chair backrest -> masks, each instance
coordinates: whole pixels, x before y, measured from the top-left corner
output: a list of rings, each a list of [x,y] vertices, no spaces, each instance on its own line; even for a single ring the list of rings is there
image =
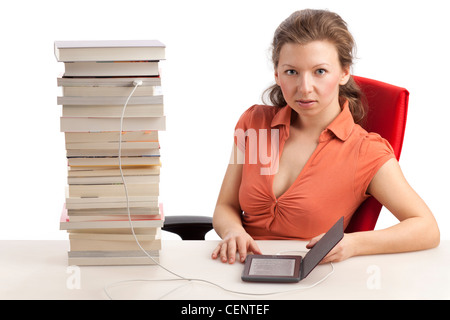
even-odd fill
[[[407,112],[409,99],[409,92],[404,88],[399,87],[382,82],[357,76],[353,76],[354,80],[358,84],[365,95],[369,106],[366,122],[363,126],[368,132],[374,132],[379,134],[389,142],[394,150],[395,156],[399,160],[402,148],[407,116]],[[374,229],[381,210],[382,206],[375,198],[371,197],[364,201],[354,214],[345,232],[367,231]]]

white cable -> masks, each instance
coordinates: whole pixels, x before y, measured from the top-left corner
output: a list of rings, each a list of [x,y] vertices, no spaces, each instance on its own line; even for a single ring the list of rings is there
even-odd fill
[[[124,177],[121,158],[122,154],[122,140],[123,122],[126,109],[130,99],[134,93],[138,86],[142,85],[142,81],[134,81],[133,83],[134,87],[127,99],[124,105],[122,113],[120,120],[119,145],[118,154],[119,165],[119,169],[124,188],[126,200],[127,212],[129,222],[131,231],[136,242],[140,249],[156,264],[168,272],[180,278],[184,278],[183,277],[169,270],[158,263],[141,245],[135,233],[134,228],[132,222],[129,203],[129,198],[127,185]]]
[[[253,293],[233,290],[225,288],[218,284],[207,280],[201,279],[180,277],[179,279],[140,279],[126,280],[112,283],[105,286],[104,290],[109,299],[114,300],[109,293],[108,288],[112,286],[124,285],[131,282],[148,282],[171,281],[177,281],[200,282],[209,284],[230,293],[235,294],[249,296],[269,296],[288,293],[303,290],[310,289],[318,285],[326,280],[330,276],[334,273],[334,265],[330,261],[331,271],[322,278],[316,282],[308,286],[304,286],[295,288],[290,290],[277,291],[264,293]],[[185,285],[173,289],[157,299],[159,300],[165,297],[179,289]],[[164,269],[167,270],[158,263],[156,263]],[[171,271],[168,270],[171,274],[176,274]]]
[[[194,278],[187,278],[176,273],[168,269],[155,260],[141,245],[135,233],[131,217],[128,191],[122,168],[121,153],[122,155],[122,139],[123,123],[124,117],[128,103],[138,86],[142,85],[142,81],[137,80],[133,82],[134,87],[127,99],[124,105],[120,121],[119,144],[118,153],[119,169],[124,188],[126,200],[127,212],[131,231],[136,242],[141,251],[157,265],[169,273],[177,277],[177,279],[143,279],[125,280],[104,285],[104,291],[108,298],[112,300],[113,299],[109,293],[108,288],[112,286],[117,286],[132,282],[145,282],[168,281],[178,281],[199,282],[212,285],[230,293],[242,295],[259,296],[264,296],[280,294],[303,290],[312,288],[326,280],[334,271],[334,265],[330,263],[332,270],[324,277],[312,285],[305,287],[301,287],[289,290],[265,293],[251,293],[232,290],[222,287],[222,286],[207,280]],[[160,299],[167,296],[185,285],[182,285],[170,291],[159,298]],[[282,253],[280,252],[276,254]]]

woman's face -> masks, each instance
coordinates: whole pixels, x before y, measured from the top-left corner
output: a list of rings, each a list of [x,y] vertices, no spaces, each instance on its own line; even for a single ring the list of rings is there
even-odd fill
[[[339,97],[339,85],[344,85],[348,80],[350,76],[349,68],[343,69],[340,64],[337,51],[334,45],[327,41],[314,41],[304,45],[288,43],[281,48],[278,66],[275,71],[275,76],[276,82],[281,88],[284,97],[289,106],[293,109],[301,116],[311,117],[314,116],[325,116],[332,113],[336,116],[336,112],[340,112]]]

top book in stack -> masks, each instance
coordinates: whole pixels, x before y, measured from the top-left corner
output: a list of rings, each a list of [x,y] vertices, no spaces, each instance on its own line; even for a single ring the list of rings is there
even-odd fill
[[[100,41],[89,40],[85,41],[55,41],[55,56],[59,62],[80,62],[111,61],[156,61],[165,59],[165,45],[157,40],[104,40]]]

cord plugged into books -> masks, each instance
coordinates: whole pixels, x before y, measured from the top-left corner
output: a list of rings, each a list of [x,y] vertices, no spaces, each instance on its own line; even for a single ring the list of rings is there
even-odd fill
[[[137,88],[143,84],[143,82],[139,80],[136,80],[132,82],[134,87],[129,95],[123,107],[123,108],[120,120],[119,143],[118,152],[118,156],[119,170],[125,193],[126,205],[127,213],[131,231],[135,241],[142,252],[152,260],[156,264],[161,267],[165,270],[174,275],[178,277],[183,278],[183,277],[167,269],[158,263],[155,258],[150,255],[141,245],[135,233],[132,221],[130,209],[129,196],[128,190],[123,171],[122,162],[122,144],[123,122],[127,106],[131,98],[135,92]]]
[[[163,266],[142,247],[135,233],[131,217],[127,185],[124,177],[121,158],[122,156],[122,143],[123,121],[128,103],[138,87],[142,85],[142,81],[137,80],[132,82],[134,87],[128,97],[123,107],[122,114],[120,120],[119,145],[118,152],[119,168],[122,181],[124,188],[126,200],[126,207],[131,231],[135,241],[142,252],[157,265],[169,273],[175,276],[177,279],[134,279],[111,283],[104,286],[104,291],[108,298],[112,300],[113,299],[108,290],[110,287],[128,284],[135,282],[153,282],[176,281],[198,282],[212,285],[220,289],[233,294],[252,296],[267,296],[292,292],[308,289],[312,288],[326,280],[334,271],[334,267],[332,263],[330,263],[331,271],[319,280],[311,285],[299,287],[289,290],[264,293],[254,293],[231,290],[223,287],[220,285],[207,280],[194,278],[187,278],[172,271]],[[158,298],[162,299],[177,290],[185,286],[184,284],[179,286]]]

